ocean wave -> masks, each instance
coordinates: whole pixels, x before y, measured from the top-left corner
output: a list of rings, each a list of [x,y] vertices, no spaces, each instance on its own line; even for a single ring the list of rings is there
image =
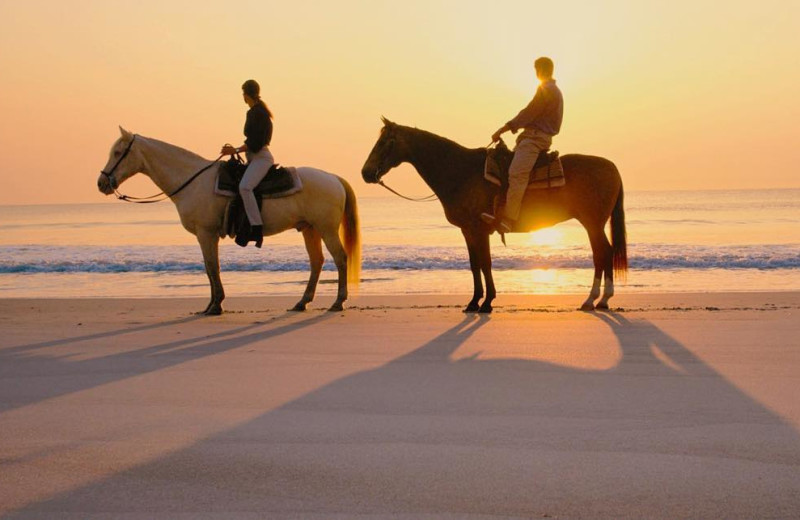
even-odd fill
[[[51,273],[139,273],[202,272],[204,268],[199,249],[188,246],[90,247],[2,246],[0,250],[0,274]],[[695,246],[652,244],[636,246],[629,246],[629,268],[639,270],[701,269],[754,269],[759,270],[800,269],[800,245],[732,246]],[[362,270],[420,271],[469,269],[466,248],[442,247],[366,246],[362,254]],[[593,267],[589,248],[534,248],[511,247],[494,249],[493,267],[498,270],[559,269],[580,269]],[[271,246],[261,250],[226,247],[221,248],[222,270],[228,272],[291,272],[308,270],[308,260],[303,247]],[[323,269],[335,270],[333,262],[328,258]]]

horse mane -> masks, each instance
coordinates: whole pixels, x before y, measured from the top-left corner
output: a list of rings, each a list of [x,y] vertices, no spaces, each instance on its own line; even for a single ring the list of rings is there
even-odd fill
[[[453,153],[470,155],[472,154],[485,156],[486,148],[468,148],[454,141],[431,132],[414,127],[405,126],[394,123],[398,127],[416,136],[422,137],[432,144],[439,152],[446,151]]]
[[[149,143],[155,144],[169,150],[181,153],[186,156],[185,159],[189,159],[209,162],[209,159],[205,158],[198,154],[192,151],[170,143],[154,138],[139,135],[139,138]]]

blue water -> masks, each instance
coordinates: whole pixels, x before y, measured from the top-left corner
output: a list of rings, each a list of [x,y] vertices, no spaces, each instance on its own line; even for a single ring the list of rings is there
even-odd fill
[[[199,249],[193,236],[181,228],[175,208],[168,202],[144,206],[116,202],[99,204],[36,206],[0,206],[0,295],[7,297],[148,296],[160,297],[206,295],[208,290]],[[618,291],[655,292],[671,291],[800,290],[800,190],[762,190],[758,191],[636,192],[626,193],[626,219],[628,231],[630,272],[625,282],[618,284]],[[363,257],[362,294],[471,292],[466,251],[460,232],[445,222],[439,203],[414,203],[394,198],[364,198],[359,201],[362,221]],[[500,292],[574,293],[588,291],[592,277],[591,252],[583,228],[574,221],[532,234],[509,235],[507,248],[492,237],[495,274]],[[292,231],[266,239],[263,250],[236,248],[229,239],[221,243],[223,279],[229,294],[300,294],[307,276],[307,258],[300,234]],[[327,260],[321,292],[333,291],[334,266]]]
[[[90,252],[85,246],[5,246],[0,249],[0,274],[49,273],[116,273],[203,272],[203,263],[196,247],[188,246],[92,247]],[[630,269],[638,271],[689,269],[773,270],[800,269],[800,256],[797,246],[785,245],[711,247],[656,244],[647,246],[631,246]],[[469,269],[463,247],[430,247],[376,246],[364,245],[362,268],[367,271],[379,270],[442,271]],[[593,264],[583,248],[539,252],[529,248],[498,249],[492,266],[498,270],[571,269],[591,268]],[[275,244],[256,255],[242,253],[224,263],[225,270],[231,272],[282,272],[305,271],[309,264],[303,248]],[[335,271],[335,266],[329,261],[323,270]]]

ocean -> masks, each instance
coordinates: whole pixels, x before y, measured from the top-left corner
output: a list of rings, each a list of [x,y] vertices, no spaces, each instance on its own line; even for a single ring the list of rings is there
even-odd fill
[[[0,295],[7,298],[138,297],[164,297],[209,296],[209,289],[196,239],[181,227],[175,207],[169,201],[143,206],[116,201],[96,204],[0,206]],[[800,291],[800,189],[793,190],[628,192],[625,201],[630,273],[616,284],[617,293],[650,292]],[[363,271],[359,294],[471,294],[472,288],[466,249],[460,231],[446,223],[440,203],[414,203],[390,196],[360,198],[363,251]],[[491,237],[497,293],[588,294],[593,276],[590,247],[584,229],[574,220],[536,233],[509,235],[504,247],[496,234]],[[222,278],[228,298],[247,295],[301,295],[308,276],[307,258],[300,233],[292,231],[266,238],[262,249],[238,248],[229,238],[221,242]],[[318,295],[335,294],[335,268],[328,252]]]

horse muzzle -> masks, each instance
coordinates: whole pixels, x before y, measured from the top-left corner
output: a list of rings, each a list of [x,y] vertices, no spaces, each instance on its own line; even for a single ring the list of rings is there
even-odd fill
[[[366,183],[375,184],[379,182],[384,172],[381,172],[381,170],[378,166],[378,168],[366,168],[362,169],[362,178]]]
[[[101,172],[101,174],[98,178],[97,183],[99,191],[104,194],[107,195],[113,194],[117,186],[116,180],[113,175],[106,174],[105,172]]]

